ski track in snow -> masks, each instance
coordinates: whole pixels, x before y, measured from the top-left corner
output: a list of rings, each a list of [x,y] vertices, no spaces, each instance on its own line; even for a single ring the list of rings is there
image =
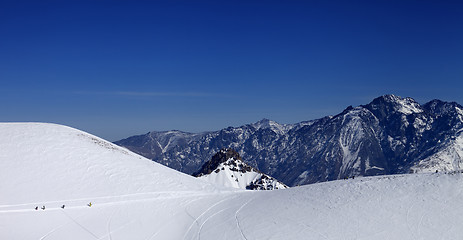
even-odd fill
[[[444,237],[447,236],[445,235],[450,233],[452,229],[457,228],[461,228],[461,226],[460,225],[456,226],[457,222],[453,221],[452,220],[452,224],[450,224],[448,228],[444,230],[443,228],[441,235],[440,233],[441,238],[439,239],[449,239],[449,237]],[[439,201],[433,200],[438,204],[439,204],[443,206],[442,209],[445,210],[449,209],[450,207],[447,203],[449,199],[443,203]],[[458,193],[452,198],[460,200],[463,192],[463,188],[461,186],[459,189],[458,187]],[[448,219],[455,219],[455,216],[448,216],[447,220]],[[443,211],[441,212],[445,212],[447,211]],[[453,213],[452,215],[454,215]]]
[[[69,221],[63,224],[58,226],[59,227],[54,228],[50,231],[40,238],[40,240],[45,240],[45,239],[56,231],[72,223],[72,222],[70,219]],[[79,218],[83,216],[83,215],[76,217]]]
[[[183,194],[177,193],[161,197],[163,194],[155,194],[159,197],[154,197],[149,194],[134,194],[139,197],[143,195],[145,198],[140,198],[123,201],[120,201],[120,196],[112,196],[118,201],[112,202],[110,201],[97,204],[97,211],[101,206],[112,205],[123,205],[127,203],[164,199],[181,198],[187,198],[194,197],[195,199],[189,202],[187,206],[199,201],[209,199],[209,196],[221,196],[222,199],[214,203],[201,212],[199,216],[195,217],[188,211],[188,207],[185,207],[184,212],[193,220],[184,235],[183,239],[196,239],[200,240],[202,232],[206,223],[221,213],[234,207],[218,207],[221,205],[226,205],[227,202],[234,202],[235,199],[245,195],[239,194],[226,195],[206,194]],[[411,239],[421,239],[425,237],[423,232],[424,228],[423,224],[429,216],[429,212],[425,209],[418,207],[421,202],[413,202],[407,207],[407,211],[402,216],[404,219]],[[103,236],[99,237],[83,225],[77,220],[87,215],[87,213],[74,218],[59,208],[48,208],[44,211],[53,211],[60,210],[71,220],[51,230],[39,239],[44,240],[56,232],[69,224],[74,223],[89,234],[96,239],[103,239],[108,237],[112,240],[112,233],[131,223],[126,223],[115,230],[111,229],[112,221],[120,211],[119,208],[113,211],[106,225],[107,234]],[[344,199],[340,202],[333,198],[334,202],[323,202],[313,196],[308,196],[311,202],[324,208],[344,208],[352,203],[353,199]],[[444,213],[449,207],[445,203],[453,199],[458,199],[462,193],[462,189],[458,187],[458,194],[443,198],[432,198],[421,200],[425,203],[429,203],[441,205]],[[249,240],[243,231],[239,217],[241,211],[258,196],[249,199],[236,210],[235,215],[235,220],[237,229],[240,233],[242,239]],[[299,225],[310,231],[322,238],[327,240],[331,238],[306,223],[293,220],[285,217],[286,221]],[[355,234],[355,239],[360,239],[369,238],[377,235],[384,234],[384,229],[377,229],[379,231],[368,236],[360,236],[360,219],[361,213],[354,213],[357,219]],[[446,229],[442,229],[442,239],[445,239],[446,230],[458,227],[455,222]],[[398,200],[405,201],[414,195],[409,194],[405,194]],[[342,235],[348,235],[347,229],[343,226],[341,228]],[[160,228],[147,239],[153,239],[162,228]],[[376,200],[379,204],[383,204],[381,193]],[[370,197],[364,205],[374,205]],[[376,219],[370,219],[377,225],[382,224]],[[196,234],[191,235],[195,224],[197,228]],[[344,214],[337,219],[344,219],[349,216]],[[413,217],[414,212],[420,213],[419,217]],[[21,210],[3,211],[6,212],[16,212]],[[88,207],[74,207],[72,208],[89,208]],[[109,196],[104,199],[109,200]],[[213,211],[216,207],[218,211]],[[36,211],[28,209],[26,211]],[[448,214],[451,219],[452,214]],[[356,184],[354,180],[352,184]]]
[[[244,233],[243,233],[242,229],[240,225],[240,220],[239,222],[238,216],[239,212],[248,204],[256,198],[257,197],[252,197],[254,198],[251,198],[238,209],[235,213],[235,219],[237,227],[243,239],[248,240]]]
[[[59,229],[70,224],[71,222],[72,221],[68,221],[68,222],[57,227],[52,229],[52,230],[48,232],[40,238],[40,240],[44,240],[49,236]]]
[[[189,226],[188,230],[186,230],[183,239],[185,239],[186,238],[189,232],[195,223],[196,224],[198,225],[197,220],[199,217],[197,218],[192,215],[188,210],[188,205],[189,207],[192,203],[197,202],[203,200],[203,198],[198,198],[193,200],[192,200],[188,202],[184,209],[185,214],[190,218],[192,219],[192,222]],[[150,240],[154,238],[161,230],[160,228],[158,231],[156,231],[153,235],[152,234],[148,240]]]
[[[188,210],[188,206],[186,206],[184,210],[185,213],[193,220],[189,227],[188,228],[185,232],[183,239],[185,240],[188,234],[191,230],[192,229],[193,225],[197,224],[198,226],[197,219],[200,217],[196,217],[196,218],[192,215],[191,214]],[[197,202],[195,201],[203,200],[201,199],[197,199],[193,201],[192,202]],[[191,202],[190,203],[188,204],[191,204]],[[204,215],[204,212],[203,213]]]
[[[225,211],[226,210],[230,209],[232,207],[228,207],[226,208],[225,208],[216,212],[208,217],[209,218],[206,218],[199,228],[198,233],[198,240],[201,240],[201,232],[203,228],[203,227],[205,224],[207,222],[212,218],[220,213]]]
[[[185,240],[188,234],[191,230],[195,224],[199,227],[201,227],[199,224],[199,219],[212,209],[222,203],[226,201],[234,199],[238,197],[239,196],[227,196],[226,198],[219,201],[209,207],[201,213],[198,217],[194,218],[187,210],[187,208],[185,208],[185,212],[193,219],[194,219],[185,233],[184,237],[182,238]],[[198,229],[198,234],[197,234],[199,237],[199,233],[201,230],[201,228]],[[197,199],[200,200],[202,199]]]
[[[425,212],[423,212],[420,218],[418,225],[418,231],[417,229],[418,233],[418,237],[421,239],[422,239],[421,235],[421,231],[422,227],[421,229],[423,221],[423,220],[427,212],[426,210]]]
[[[109,236],[110,240],[112,239],[112,233],[120,229],[133,222],[133,220],[119,227],[115,230],[111,231],[111,223],[118,210],[115,210],[108,221],[107,226],[107,233],[101,237],[97,236],[78,222],[76,218],[81,218],[89,214],[89,213],[81,215],[75,218],[73,218],[62,209],[60,207],[52,208],[48,207],[45,211],[62,211],[63,213],[70,221],[53,229],[43,236],[40,240],[44,240],[58,230],[70,224],[74,223],[81,228],[90,234],[96,239],[100,240]],[[96,203],[98,207],[104,206],[117,205],[136,202],[141,202],[164,199],[171,199],[193,197],[198,197],[198,198],[193,201],[199,201],[203,199],[199,197],[209,196],[211,194],[194,192],[185,192],[188,194],[183,194],[176,192],[173,196],[140,198],[122,201],[109,201],[102,203]],[[162,195],[162,193],[174,193],[172,192],[158,192],[154,193],[133,194],[114,196],[109,196],[94,198],[86,198],[71,200],[45,202],[44,204],[65,202],[69,204],[73,204],[73,201],[86,202],[92,199],[102,199],[109,200],[112,198],[118,199],[122,197],[130,197],[144,195],[149,195],[153,194],[158,195]],[[224,201],[230,200],[235,198],[238,196],[226,196],[228,197],[207,208],[201,215],[196,218],[187,213],[193,220],[192,224],[189,229],[190,230],[195,223],[199,226],[199,219],[210,210]],[[29,208],[28,209],[6,210],[0,211],[0,213],[27,212],[38,211]],[[66,209],[78,209],[89,208],[85,204],[84,206],[66,207]],[[7,207],[26,206],[31,204],[20,204],[16,205],[10,205]],[[157,233],[156,231],[149,239],[152,239]],[[91,202],[93,203],[93,209],[95,209],[95,202]]]
[[[375,198],[367,197],[362,205],[369,207],[365,209],[360,208],[358,212],[352,212],[351,207],[357,208],[357,195],[348,196],[340,198],[336,195],[332,196],[331,188],[326,188],[327,201],[322,201],[317,198],[318,194],[312,195],[305,195],[306,201],[312,203],[314,207],[332,211],[344,209],[334,220],[339,234],[335,235],[306,221],[299,219],[292,219],[288,216],[284,215],[274,219],[278,222],[292,223],[292,226],[300,225],[299,231],[301,236],[307,229],[315,239],[340,239],[344,236],[348,239],[372,239],[376,236],[383,239],[388,232],[387,228],[383,228],[384,221],[377,218],[371,218],[368,225],[375,226],[372,232],[360,229],[360,217],[364,215],[377,205],[388,206],[392,203],[396,204],[407,203],[402,207],[403,211],[388,215],[388,208],[380,209],[379,214],[386,219],[393,218],[404,221],[404,238],[411,239],[429,239],[429,226],[435,222],[433,212],[428,210],[427,206],[434,206],[446,215],[440,217],[448,221],[447,225],[436,230],[437,239],[451,239],[456,233],[451,230],[461,228],[461,224],[447,219],[458,219],[457,212],[453,213],[452,208],[448,203],[457,202],[461,196],[463,188],[457,186],[452,189],[444,189],[440,192],[434,192],[423,197],[420,188],[418,193],[403,191],[393,202],[381,193]],[[112,230],[113,220],[119,219],[120,215],[129,212],[121,211],[120,207],[130,203],[163,199],[181,198],[182,207],[184,211],[192,220],[182,239],[196,239],[200,240],[204,238],[204,230],[208,230],[211,221],[225,212],[236,209],[234,218],[236,223],[236,237],[246,240],[251,239],[251,233],[245,234],[243,227],[248,227],[241,221],[250,217],[242,212],[261,195],[248,195],[252,192],[242,192],[234,194],[224,193],[192,194],[170,194],[156,198],[149,194],[142,194],[145,198],[141,198],[122,201],[115,195],[117,202],[109,202],[98,204],[91,208],[85,207],[94,215],[106,215],[107,222],[102,226],[107,232],[102,236],[101,232],[97,234],[79,220],[89,214],[84,214],[74,217],[66,212],[67,209],[59,209],[69,220],[54,228],[38,239],[45,240],[56,233],[64,233],[60,230],[73,223],[92,237],[101,240],[106,239],[113,240],[113,234],[133,222],[132,220]],[[362,179],[345,182],[340,182],[343,187],[354,184],[355,192],[362,192],[370,188],[370,185],[359,185]],[[159,232],[167,222],[158,227],[148,239],[154,239]],[[354,228],[342,224],[347,218],[358,221],[349,225]],[[376,191],[395,191],[395,187],[386,190],[381,187]],[[199,214],[191,214],[188,209],[195,209]],[[43,213],[50,211],[57,211],[48,207]],[[106,209],[107,211],[97,214],[94,210],[100,211]],[[180,216],[181,212],[177,212],[173,213]],[[101,206],[114,205],[109,208]],[[372,196],[377,193],[372,191]],[[419,201],[414,200],[417,196]],[[447,195],[441,193],[452,193]],[[386,182],[383,186],[388,186]],[[458,206],[455,210],[459,210]],[[126,219],[130,219],[127,215]]]
[[[112,233],[119,229],[120,229],[134,221],[131,221],[118,228],[114,231],[111,231],[111,224],[112,220],[116,214],[117,210],[113,212],[107,224],[107,234],[101,237],[99,237],[86,228],[75,219],[65,212],[61,208],[57,207],[58,208],[47,208],[46,211],[51,211],[58,210],[63,211],[64,214],[70,221],[53,229],[42,237],[41,240],[45,239],[58,230],[72,223],[74,223],[98,240],[103,239],[109,236],[110,240],[112,239]],[[190,203],[200,201],[204,198],[211,195],[207,194],[195,192],[187,192],[187,194],[182,194],[176,193],[175,196],[141,198],[123,201],[110,201],[102,203],[92,202],[95,206],[96,203],[98,207],[112,205],[116,205],[137,202],[166,199],[184,198],[191,197],[199,197]],[[205,219],[203,223],[200,226],[200,219],[215,207],[224,202],[238,198],[240,195],[230,195],[209,207],[201,213],[198,217],[194,217],[185,209],[186,214],[190,216],[193,220],[193,221],[186,232],[184,238],[185,239],[195,224],[199,226],[197,235],[199,240],[200,233],[205,223],[214,216],[221,212],[223,212],[225,209],[220,210]],[[91,198],[94,199],[103,199],[108,200],[112,198],[117,198],[131,196],[150,195],[150,193],[145,193],[141,194],[133,194],[107,197]],[[6,210],[0,211],[0,213],[5,212],[5,213],[18,212],[26,212],[35,211],[37,210],[23,209],[19,209],[17,210]],[[66,200],[64,201],[58,201],[46,202],[45,205],[52,203],[62,203],[60,202],[72,203],[73,200]],[[66,207],[66,209],[89,208],[86,204],[85,206],[71,207]],[[159,229],[148,238],[151,239],[156,236],[161,229]],[[86,202],[92,199],[89,198],[75,199],[78,201],[87,200],[83,202]],[[9,207],[29,205],[31,204],[19,204],[17,205],[9,205]],[[81,218],[89,214],[86,214],[76,217]],[[161,194],[157,192],[152,194],[161,195]],[[166,193],[173,193],[171,192],[163,192]]]
[[[171,218],[168,218],[170,219],[162,224],[164,225],[162,225],[151,234],[150,235],[146,240],[151,240],[155,238],[153,237],[156,237],[159,233],[160,232],[163,230],[164,226],[169,224],[170,223],[175,220],[175,217],[173,217],[179,213],[174,214]],[[192,219],[195,219],[188,213],[185,209],[185,213]],[[197,200],[192,200],[195,201]]]
[[[83,226],[83,225],[78,222],[64,211],[63,212],[65,216],[66,216],[79,226],[84,230],[87,232],[96,239],[99,240],[97,239],[101,239],[97,236],[87,228]]]
[[[411,211],[416,204],[416,202],[415,202],[407,209],[406,218],[406,223],[407,227],[409,230],[411,234],[412,234],[414,239],[418,239],[417,238],[414,231],[413,230],[410,223],[411,222],[410,219],[410,215]]]
[[[119,195],[98,197],[90,198],[85,198],[62,200],[41,202],[37,203],[27,203],[12,205],[1,205],[0,209],[6,209],[10,208],[12,210],[0,210],[0,213],[27,212],[38,211],[34,209],[35,206],[46,205],[56,205],[56,207],[47,207],[45,211],[57,210],[61,210],[60,206],[64,203],[66,203],[66,209],[87,208],[87,203],[91,202],[100,206],[105,205],[110,205],[122,203],[134,202],[138,202],[162,199],[166,199],[181,198],[189,196],[207,196],[209,193],[190,192],[187,191],[183,192],[154,192],[130,194]],[[27,207],[26,208],[13,209],[16,207]],[[149,197],[139,197],[142,196],[148,196],[150,195],[156,195]],[[170,194],[170,196],[166,196],[163,194]],[[96,201],[98,200],[107,200],[105,201]]]
[[[109,235],[109,240],[112,240],[111,229],[111,223],[114,216],[118,210],[116,209],[111,216],[107,224],[107,228],[108,234],[106,235]]]
[[[121,229],[122,229],[128,225],[134,222],[136,220],[132,220],[122,225],[114,230],[113,230],[107,234],[106,234],[101,237],[97,239],[100,240],[101,240],[109,236],[110,240],[112,239],[112,234],[120,230]]]

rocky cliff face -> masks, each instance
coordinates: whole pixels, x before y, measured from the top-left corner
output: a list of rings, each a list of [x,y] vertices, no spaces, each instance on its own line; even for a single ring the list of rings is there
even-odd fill
[[[115,143],[168,166],[190,174],[200,169],[203,163],[222,148],[235,148],[247,163],[291,186],[338,179],[350,176],[364,176],[442,170],[461,170],[463,155],[463,107],[456,103],[437,100],[421,105],[411,98],[403,98],[392,95],[385,95],[375,99],[369,104],[356,107],[348,107],[340,114],[298,124],[284,125],[265,119],[256,123],[234,128],[230,127],[216,132],[193,134],[176,131],[162,132],[152,132],[145,135],[135,136]]]
[[[286,185],[275,179],[265,174],[245,163],[241,158],[237,152],[232,149],[222,149],[212,157],[212,159],[204,164],[199,171],[193,174],[193,176],[206,180],[213,183],[231,187],[252,190],[272,190],[289,188]]]

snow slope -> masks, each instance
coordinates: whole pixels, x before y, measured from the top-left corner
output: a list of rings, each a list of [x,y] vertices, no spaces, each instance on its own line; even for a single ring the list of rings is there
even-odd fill
[[[185,191],[214,190],[213,185],[202,184],[191,177],[151,161],[97,137],[78,130],[63,126],[51,124],[33,123],[0,123],[0,130],[0,180],[1,188],[0,205],[35,203],[82,198],[101,198],[105,197],[166,191]]]
[[[274,191],[244,191],[220,188],[156,164],[91,135],[66,127],[48,124],[8,124],[0,124],[0,239],[104,239],[108,240],[127,239],[211,239],[430,239],[460,239],[463,234],[463,205],[461,201],[463,186],[463,175],[459,173],[448,174],[434,173],[359,178],[315,184]],[[46,210],[33,210],[36,205],[46,205]],[[85,206],[90,201],[94,203],[92,207]],[[67,204],[65,209],[59,208],[63,204]]]

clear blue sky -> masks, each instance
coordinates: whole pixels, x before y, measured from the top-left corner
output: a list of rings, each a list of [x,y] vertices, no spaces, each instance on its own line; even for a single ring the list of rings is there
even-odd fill
[[[423,103],[436,98],[463,104],[463,5],[460,1],[30,1],[2,0],[0,6],[0,121],[34,121],[60,123],[84,130],[112,141],[154,130],[176,129],[193,132],[220,129],[229,126],[237,126],[267,118],[283,123],[294,123],[339,113],[347,106],[365,104],[380,95],[392,93],[403,97],[410,96]]]

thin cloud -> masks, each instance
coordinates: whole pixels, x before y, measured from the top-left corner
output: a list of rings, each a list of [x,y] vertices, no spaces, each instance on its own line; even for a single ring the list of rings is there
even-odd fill
[[[75,94],[84,95],[96,95],[105,96],[103,95],[112,96],[125,96],[148,97],[221,97],[225,98],[232,97],[231,95],[223,94],[216,94],[200,92],[149,92],[127,91],[115,91],[109,92],[87,91],[77,91],[73,93]]]

